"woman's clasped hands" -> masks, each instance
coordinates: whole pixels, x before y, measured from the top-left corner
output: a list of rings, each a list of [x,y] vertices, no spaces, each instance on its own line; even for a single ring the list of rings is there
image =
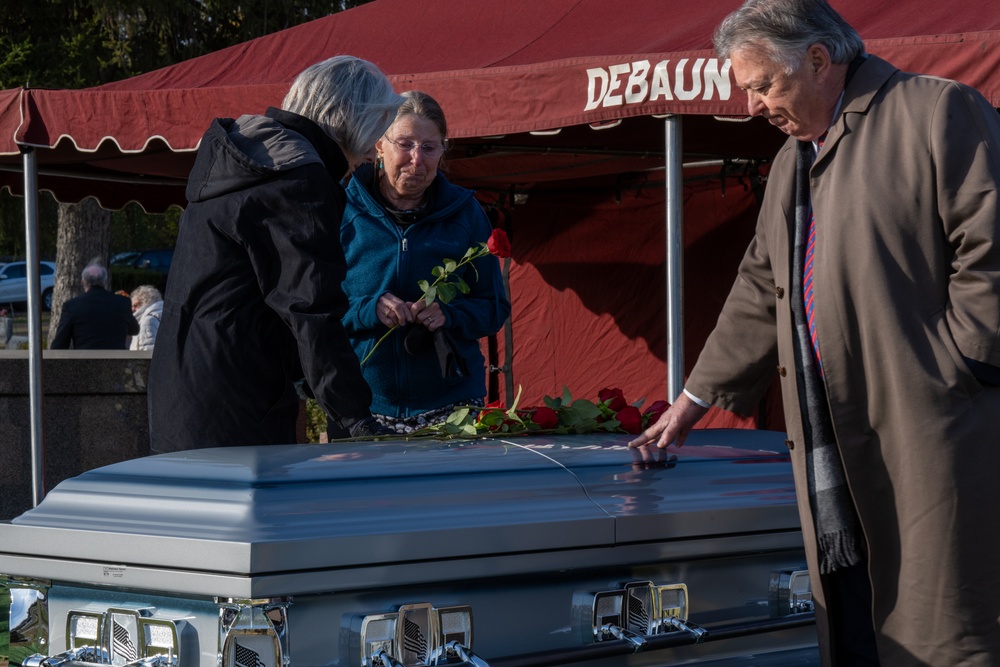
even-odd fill
[[[439,303],[435,301],[429,307],[424,300],[420,299],[415,302],[407,302],[390,293],[385,293],[378,300],[376,308],[379,321],[391,329],[413,323],[420,324],[432,332],[442,327],[447,321]]]

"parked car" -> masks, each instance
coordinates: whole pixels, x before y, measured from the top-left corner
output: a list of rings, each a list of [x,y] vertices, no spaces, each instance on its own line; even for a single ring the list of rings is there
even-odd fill
[[[113,255],[110,259],[110,266],[130,266],[133,261],[139,256],[140,252],[138,251],[125,251]]]
[[[0,303],[22,304],[28,302],[27,275],[27,264],[22,260],[0,265]],[[40,288],[40,293],[43,310],[49,311],[52,306],[52,296],[54,287],[56,266],[53,262],[42,261],[39,266]]]
[[[173,249],[157,249],[141,251],[126,264],[132,268],[150,270],[163,273],[167,273],[171,264],[174,251]]]
[[[468,440],[399,440],[205,449],[139,458],[89,471],[58,484],[39,505],[0,527],[0,662],[15,667],[101,664],[126,667],[412,667],[450,664],[456,667],[591,667],[819,665],[815,621],[788,452],[782,432],[700,429],[675,453],[628,449],[628,435],[546,435]]]

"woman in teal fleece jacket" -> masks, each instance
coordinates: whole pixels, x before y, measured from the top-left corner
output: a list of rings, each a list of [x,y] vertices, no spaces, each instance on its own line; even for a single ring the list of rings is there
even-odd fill
[[[434,281],[432,270],[447,258],[457,260],[490,237],[491,227],[472,191],[450,183],[438,170],[446,145],[447,128],[441,107],[427,94],[412,91],[404,94],[404,101],[392,126],[376,144],[377,164],[359,167],[347,188],[348,202],[340,233],[349,269],[343,285],[350,305],[343,321],[358,359],[364,359],[391,327],[401,327],[382,342],[363,366],[363,373],[373,392],[372,412],[379,421],[401,434],[444,419],[455,405],[481,404],[486,393],[485,364],[478,340],[499,331],[511,311],[497,258],[489,254],[476,260],[460,274],[471,289],[447,303],[424,304],[418,280]]]

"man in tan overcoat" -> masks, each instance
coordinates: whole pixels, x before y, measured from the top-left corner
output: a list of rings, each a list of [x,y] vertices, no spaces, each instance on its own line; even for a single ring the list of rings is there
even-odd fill
[[[631,445],[679,446],[710,405],[749,414],[777,372],[780,380],[824,665],[907,666],[1000,665],[1000,382],[1000,116],[978,92],[952,81],[905,73],[865,51],[857,33],[822,0],[749,0],[719,25],[714,41],[720,58],[730,58],[737,85],[747,93],[750,114],[763,116],[790,136],[774,160],[756,231],[719,320],[678,399],[664,416]]]

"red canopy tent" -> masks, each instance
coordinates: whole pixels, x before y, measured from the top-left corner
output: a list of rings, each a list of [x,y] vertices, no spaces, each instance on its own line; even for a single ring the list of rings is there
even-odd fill
[[[198,142],[211,117],[257,112],[280,101],[294,75],[313,62],[338,53],[351,53],[378,63],[401,89],[420,88],[436,96],[448,113],[454,139],[508,135],[671,113],[690,115],[743,115],[743,99],[709,49],[713,26],[738,3],[689,3],[676,0],[631,0],[625,4],[595,0],[498,0],[485,4],[457,0],[381,0],[148,74],[84,90],[25,89],[0,92],[0,169],[19,168],[20,146],[38,146],[39,185],[67,202],[93,195],[111,209],[135,199],[152,211],[171,203],[183,204],[182,185]],[[946,3],[923,0],[901,3],[873,0],[845,0],[834,4],[860,31],[872,50],[906,69],[956,78],[976,87],[999,107],[1000,15],[993,0],[971,0],[958,11]],[[635,157],[601,161],[549,153],[542,159],[502,162],[499,175],[495,157],[473,170],[495,183],[566,177],[565,163],[592,172],[617,173],[636,170]],[[717,122],[704,122],[684,135],[686,152],[747,156],[766,154],[772,147],[754,141],[758,130],[727,130]],[[579,134],[577,147],[614,145],[629,136],[657,167],[662,146],[646,131],[629,128],[616,136]],[[567,141],[530,139],[534,150],[565,150]],[[20,192],[20,178],[0,172],[0,185]]]
[[[752,228],[767,161],[784,138],[763,122],[730,122],[745,115],[744,98],[733,83],[728,63],[718,61],[710,50],[712,29],[737,3],[690,3],[677,0],[545,0],[495,0],[485,3],[462,0],[381,0],[148,74],[84,90],[24,89],[0,92],[0,186],[23,193],[22,149],[33,147],[40,187],[69,203],[92,195],[110,209],[136,200],[152,212],[183,201],[183,186],[200,137],[212,118],[260,112],[279,103],[294,75],[310,64],[341,52],[368,58],[389,74],[398,90],[421,89],[433,94],[445,108],[454,145],[448,159],[451,179],[477,189],[512,235],[513,377],[524,389],[523,405],[568,386],[575,396],[593,397],[602,386],[621,386],[630,400],[667,398],[668,334],[665,212],[672,197],[683,202],[685,345],[692,360],[715,320]],[[858,29],[871,51],[905,69],[955,78],[977,87],[996,106],[1000,106],[1000,14],[993,0],[970,0],[958,8],[938,1],[834,0],[835,7]],[[670,185],[671,159],[684,163],[683,189]],[[672,135],[673,114],[682,119],[678,141],[666,146]],[[722,415],[707,424],[747,423]]]

